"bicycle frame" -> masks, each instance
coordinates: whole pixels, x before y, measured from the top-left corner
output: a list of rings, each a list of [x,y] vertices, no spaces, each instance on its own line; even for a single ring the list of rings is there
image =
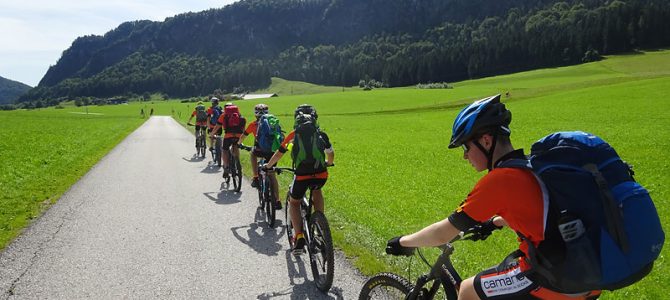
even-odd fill
[[[451,261],[450,257],[454,250],[453,246],[448,243],[448,244],[441,246],[442,252],[431,268],[430,272],[420,276],[415,283],[414,288],[407,297],[407,299],[433,299],[438,291],[440,286],[442,286],[445,292],[447,299],[458,299],[458,290],[462,281],[462,279],[455,269]],[[425,289],[424,286],[432,281],[434,281],[430,289]],[[420,250],[418,252],[424,262],[429,265]]]

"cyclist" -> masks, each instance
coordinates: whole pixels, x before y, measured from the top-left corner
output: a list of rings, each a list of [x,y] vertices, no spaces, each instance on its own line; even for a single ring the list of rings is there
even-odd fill
[[[202,101],[199,101],[187,122],[188,125],[194,125],[190,123],[194,116],[196,118],[195,131],[196,137],[200,129],[201,130],[205,131],[207,128],[207,117],[208,117],[206,109]],[[196,140],[196,147],[198,146]]]
[[[294,114],[295,120],[294,130],[287,135],[280,147],[264,167],[272,166],[279,161],[287,150],[287,145],[297,139],[296,130],[300,130],[308,125],[316,127],[314,131],[315,142],[318,149],[304,150],[310,153],[320,152],[320,158],[314,157],[314,161],[304,165],[299,163],[297,153],[302,150],[297,150],[297,143],[293,143],[292,155],[294,167],[296,170],[290,190],[289,214],[295,230],[294,241],[292,250],[294,254],[302,254],[305,244],[300,213],[300,202],[309,188],[312,187],[312,193],[314,204],[314,208],[319,211],[324,212],[324,206],[323,195],[321,190],[327,181],[328,175],[326,166],[332,166],[334,162],[334,151],[326,133],[319,129],[317,123],[318,115],[314,107],[307,104],[302,104],[296,109]],[[325,161],[318,162],[323,159],[323,152],[325,152]],[[303,145],[308,144],[301,141],[296,141]],[[310,168],[304,168],[302,167],[309,164]],[[308,140],[312,137],[304,135]],[[309,156],[315,155],[313,154],[306,154]]]
[[[412,234],[393,238],[387,242],[386,253],[394,255],[410,255],[416,247],[438,246],[451,241],[461,232],[472,228],[485,240],[493,231],[507,226],[526,237],[519,246],[518,259],[512,256],[499,266],[485,270],[474,276],[464,280],[460,286],[459,299],[499,299],[518,298],[583,299],[596,299],[600,291],[588,291],[575,295],[566,295],[553,291],[549,282],[537,273],[533,273],[530,267],[530,262],[526,259],[529,249],[528,242],[532,243],[545,254],[560,257],[562,248],[550,239],[545,239],[545,229],[548,205],[543,196],[541,187],[531,171],[518,168],[496,168],[507,159],[525,158],[522,148],[515,150],[510,141],[510,132],[511,113],[500,101],[500,94],[474,102],[463,109],[454,120],[449,148],[462,147],[464,153],[463,158],[469,161],[477,172],[488,170],[487,174],[480,179],[462,204],[447,218]]]
[[[217,121],[222,112],[222,110],[219,104],[219,99],[216,97],[211,97],[210,102],[211,100],[211,107],[207,111],[208,119],[207,117],[208,129],[207,133],[210,137],[210,152],[212,151],[215,144],[215,140],[214,135],[221,135],[222,131],[220,128],[218,131],[213,131]]]
[[[213,130],[213,132],[220,132],[220,129],[223,129],[224,133],[223,141],[222,145],[223,163],[224,168],[223,177],[228,178],[228,163],[229,159],[227,150],[233,145],[237,145],[231,149],[234,157],[239,157],[239,149],[237,146],[238,142],[246,124],[246,119],[241,116],[238,107],[229,102],[224,105],[224,112],[219,117]]]
[[[240,138],[238,142],[241,145],[246,137],[253,133],[255,139],[256,138],[257,134],[258,122],[261,116],[269,113],[269,109],[267,105],[262,103],[258,104],[254,107],[254,114],[256,118],[253,122],[250,123]],[[266,161],[269,161],[273,154],[272,152],[265,152],[261,150],[258,146],[258,142],[255,140],[254,143],[254,147],[250,154],[252,166],[256,166],[258,163],[258,157],[265,158]],[[251,185],[253,187],[259,187],[258,176],[258,172],[257,168],[252,168],[253,174],[253,179]],[[276,177],[272,174],[273,181],[273,185],[277,186],[275,185],[276,181]],[[275,188],[274,190],[276,191],[279,189]]]

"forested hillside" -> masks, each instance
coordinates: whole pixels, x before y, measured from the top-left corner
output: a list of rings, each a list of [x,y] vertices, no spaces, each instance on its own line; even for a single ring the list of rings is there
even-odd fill
[[[31,87],[23,83],[4,78],[0,76],[0,105],[5,104],[12,103],[29,90],[31,89]]]
[[[244,0],[219,9],[177,15],[162,22],[142,21],[128,22],[102,36],[87,36],[76,39],[55,65],[50,68],[36,89],[31,90],[21,101],[64,97],[124,95],[160,92],[179,97],[206,95],[216,89],[227,91],[262,88],[268,85],[272,76],[327,85],[355,85],[362,79],[375,79],[389,86],[401,86],[429,82],[454,81],[549,66],[567,65],[599,59],[599,55],[625,52],[640,48],[670,46],[670,6],[666,0],[572,0],[566,1],[532,0]]]

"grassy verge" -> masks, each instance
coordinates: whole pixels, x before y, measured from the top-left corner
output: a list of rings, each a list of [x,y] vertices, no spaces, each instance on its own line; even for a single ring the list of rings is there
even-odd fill
[[[128,134],[144,121],[134,117],[77,114],[67,110],[44,109],[40,111],[24,111],[0,112],[0,121],[3,125],[0,135],[0,192],[2,199],[0,203],[0,249],[4,248],[32,219],[40,215],[43,210],[58,199],[64,192]]]

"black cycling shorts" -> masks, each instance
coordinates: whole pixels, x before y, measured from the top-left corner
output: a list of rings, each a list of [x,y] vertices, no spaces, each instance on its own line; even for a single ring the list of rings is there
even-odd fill
[[[297,181],[294,176],[293,182],[290,187],[290,196],[294,199],[301,199],[305,196],[306,192],[311,186],[313,190],[320,190],[326,183],[327,179],[319,179],[319,178],[303,180]]]
[[[223,139],[223,143],[222,148],[225,150],[229,149],[231,145],[236,144],[239,140],[239,138],[237,137],[233,137],[229,138],[225,138]]]
[[[222,133],[223,129],[221,128],[214,134],[216,135],[220,135],[218,136],[222,135]],[[214,128],[208,128],[207,131],[208,134],[212,134],[211,133],[213,129]]]
[[[256,156],[257,158],[261,158],[267,161],[269,161],[274,154],[273,152],[266,152],[259,149],[258,147],[254,146],[253,151],[252,149],[252,154]]]

